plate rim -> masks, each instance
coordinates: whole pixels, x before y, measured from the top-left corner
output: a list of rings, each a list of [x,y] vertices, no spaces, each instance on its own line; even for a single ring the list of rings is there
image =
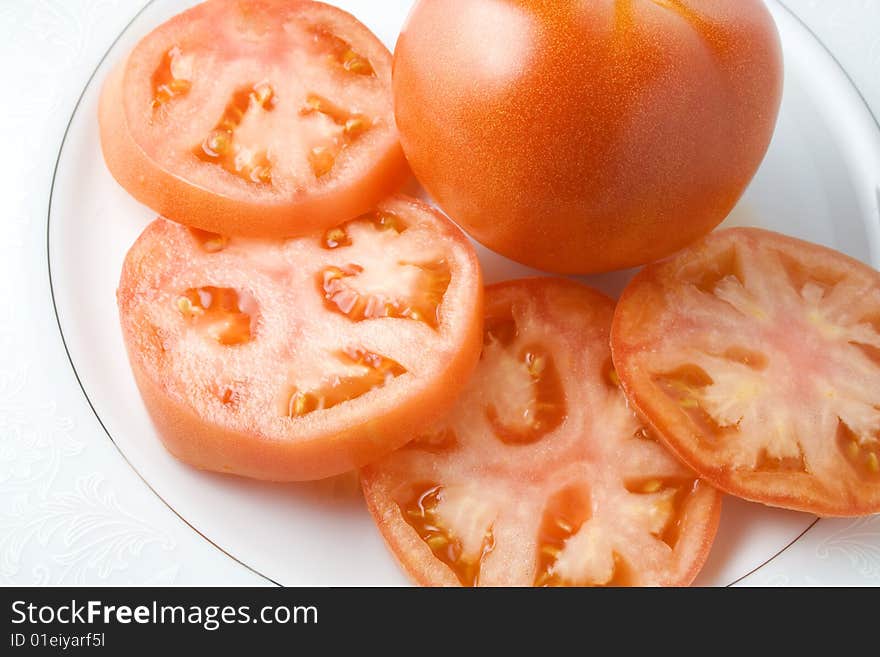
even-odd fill
[[[51,227],[53,202],[57,177],[62,157],[71,127],[86,93],[104,62],[125,34],[156,0],[148,1],[124,24],[95,64],[83,86],[71,111],[62,135],[53,167],[48,199],[45,240],[47,271],[53,315],[66,357],[80,391],[88,406],[103,432],[127,465],[152,493],[183,523],[211,546],[227,557],[261,578],[268,584],[280,587],[284,585],[229,552],[197,528],[160,494],[131,461],[116,441],[97,411],[82,381],[67,343],[57,303],[52,271],[51,242]],[[880,121],[864,94],[851,75],[825,43],[788,5],[785,0],[769,0],[778,6],[804,30],[822,49],[849,85],[880,133]],[[802,539],[819,524],[821,517],[816,517],[812,522],[787,544],[758,565],[723,587],[733,587],[763,569]],[[880,202],[880,187],[878,187],[878,202]]]
[[[71,112],[63,133],[53,169],[48,200],[45,243],[48,280],[53,313],[66,357],[78,386],[89,408],[104,433],[128,466],[156,497],[183,523],[211,546],[227,557],[266,581],[266,583],[282,588],[282,584],[235,556],[198,529],[161,495],[130,460],[109,431],[96,409],[84,386],[67,343],[58,309],[52,272],[51,243],[51,228],[52,208],[57,176],[62,156],[69,132],[83,99],[99,70],[122,37],[156,0],[149,0],[124,24],[95,65],[85,82]]]

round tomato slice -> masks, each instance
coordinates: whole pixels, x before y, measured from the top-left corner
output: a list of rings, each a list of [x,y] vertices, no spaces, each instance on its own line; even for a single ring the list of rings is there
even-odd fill
[[[392,114],[390,53],[370,31],[349,14],[325,4],[303,0],[209,0],[170,19],[144,38],[106,80],[99,111],[103,155],[112,174],[133,196],[161,214],[178,222],[223,234],[268,237],[303,235],[366,212],[400,185],[407,173]]]
[[[760,229],[738,228],[715,233],[665,262],[646,267],[625,290],[616,311],[612,336],[613,359],[628,398],[654,429],[683,460],[718,488],[747,499],[822,515],[863,515],[880,510],[880,273],[833,250]]]
[[[278,481],[322,478],[356,468],[401,446],[417,431],[449,409],[480,357],[482,296],[480,267],[470,242],[453,224],[421,203],[399,197],[384,202],[378,210],[313,236],[283,240],[229,238],[158,219],[145,230],[127,255],[118,292],[121,323],[134,374],[147,407],[167,448],[181,460],[204,469]]]
[[[504,282],[487,288],[483,351],[478,368],[451,414],[402,449],[361,471],[366,501],[384,537],[408,574],[422,585],[686,585],[695,577],[707,556],[719,518],[720,494],[700,480],[645,431],[628,407],[613,373],[608,342],[614,302],[589,288],[568,280],[543,278]]]

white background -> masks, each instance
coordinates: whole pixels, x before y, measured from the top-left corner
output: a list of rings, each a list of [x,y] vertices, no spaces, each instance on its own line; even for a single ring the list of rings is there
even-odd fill
[[[0,584],[262,584],[266,581],[218,551],[173,514],[132,471],[99,426],[80,391],[64,353],[50,299],[46,263],[46,218],[51,177],[63,132],[80,91],[108,45],[146,0],[0,0],[0,256]],[[843,64],[875,112],[880,116],[880,0],[784,0],[809,26]],[[852,582],[880,584],[880,518],[876,517],[841,524],[820,541],[785,553],[769,570],[747,579],[745,583],[836,583],[826,575],[833,572]]]

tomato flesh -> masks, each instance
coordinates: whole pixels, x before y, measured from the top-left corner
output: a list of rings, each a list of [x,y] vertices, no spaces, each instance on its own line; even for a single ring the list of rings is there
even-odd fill
[[[347,237],[329,249],[324,231],[302,238],[275,240],[225,237],[159,219],[149,226],[127,255],[118,293],[121,322],[135,376],[160,435],[174,455],[198,467],[264,479],[285,480],[321,478],[355,468],[404,444],[427,418],[438,418],[452,403],[479,357],[482,292],[479,266],[470,243],[449,221],[419,202],[399,197],[385,201],[378,211],[330,230]],[[329,268],[356,268],[370,298],[393,299],[392,312],[342,312],[338,299],[328,300],[314,282]],[[441,285],[406,269],[436,262],[446,263]],[[386,228],[394,216],[396,230]]]
[[[319,288],[325,299],[327,307],[354,320],[382,317],[408,318],[423,322],[435,329],[439,324],[438,309],[451,279],[450,265],[443,258],[433,259],[418,258],[411,261],[405,260],[390,262],[388,267],[367,272],[360,265],[330,266],[323,269],[318,277]],[[400,217],[388,212],[371,213],[325,232],[323,246],[331,250],[347,246],[363,231],[373,232],[375,245],[380,248],[383,243],[393,242],[407,227],[406,222]],[[416,290],[417,294],[399,294],[395,290]]]
[[[370,391],[383,386],[407,371],[403,366],[391,359],[362,349],[347,349],[338,354],[337,359],[362,370],[357,374],[343,377],[337,376],[324,383],[318,388],[308,391],[295,390],[291,395],[288,407],[288,415],[293,418],[300,417],[318,410],[324,410],[359,397]]]
[[[439,507],[449,496],[443,486],[431,483],[424,483],[413,487],[413,495],[411,499],[402,501],[400,507],[404,519],[417,533],[430,549],[434,556],[449,567],[463,586],[473,586],[477,583],[482,560],[494,549],[494,539],[491,528],[486,530],[476,550],[465,551],[465,544],[457,536],[444,526]]]
[[[361,470],[366,501],[384,537],[406,571],[419,583],[430,585],[603,586],[685,584],[693,579],[706,557],[718,519],[720,496],[672,457],[635,419],[614,379],[607,342],[614,302],[583,286],[560,279],[533,279],[499,284],[488,288],[482,355],[477,370],[451,413],[397,452]]]
[[[193,149],[195,155],[203,161],[220,165],[228,172],[254,183],[272,184],[271,164],[264,151],[249,153],[246,157],[242,157],[243,149],[235,143],[235,132],[248,111],[271,111],[274,106],[274,91],[270,85],[264,83],[255,85],[251,88],[240,89],[234,93],[219,122],[200,145]]]
[[[177,299],[177,305],[181,315],[205,331],[222,345],[243,344],[251,340],[252,316],[243,310],[242,295],[234,289],[205,286],[205,287],[187,289],[184,294]]]
[[[207,1],[172,18],[144,38],[106,81],[100,108],[102,145],[109,170],[129,192],[156,211],[179,222],[220,233],[271,237],[304,235],[366,212],[402,182],[407,170],[397,139],[391,104],[391,59],[386,48],[355,18],[331,6],[305,0],[245,0],[241,2]]]
[[[865,265],[823,247],[759,229],[736,228],[713,234],[667,261],[645,268],[625,291],[616,312],[612,343],[615,365],[630,400],[662,438],[696,471],[721,489],[748,499],[823,515],[855,515],[880,511],[880,274]]]

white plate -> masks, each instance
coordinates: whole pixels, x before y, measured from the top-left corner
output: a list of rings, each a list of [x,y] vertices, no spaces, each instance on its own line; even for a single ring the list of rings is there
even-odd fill
[[[182,9],[180,1],[154,0],[134,19],[112,47],[87,86],[73,116],[59,156],[49,212],[48,245],[51,282],[62,335],[83,390],[106,431],[136,471],[170,507],[212,543],[267,578],[286,585],[397,585],[407,581],[386,550],[354,486],[345,481],[287,485],[266,484],[199,472],[177,462],[162,447],[150,423],[129,370],[117,318],[115,290],[124,254],[155,213],[131,199],[112,179],[101,158],[96,117],[100,86],[110,67],[153,27]],[[725,224],[759,225],[831,246],[877,267],[880,262],[880,221],[877,208],[880,177],[880,130],[855,88],[821,44],[780,3],[769,2],[781,33],[786,63],[785,95],[778,128],[767,157],[751,187]],[[718,537],[699,584],[730,584],[756,571],[795,541],[809,541],[815,518],[726,498]],[[391,48],[412,1],[337,0],[337,4],[357,15]],[[531,271],[480,249],[488,281],[524,275]],[[627,275],[617,274],[585,279],[611,293],[619,290]],[[867,548],[880,551],[880,536],[875,534]]]

